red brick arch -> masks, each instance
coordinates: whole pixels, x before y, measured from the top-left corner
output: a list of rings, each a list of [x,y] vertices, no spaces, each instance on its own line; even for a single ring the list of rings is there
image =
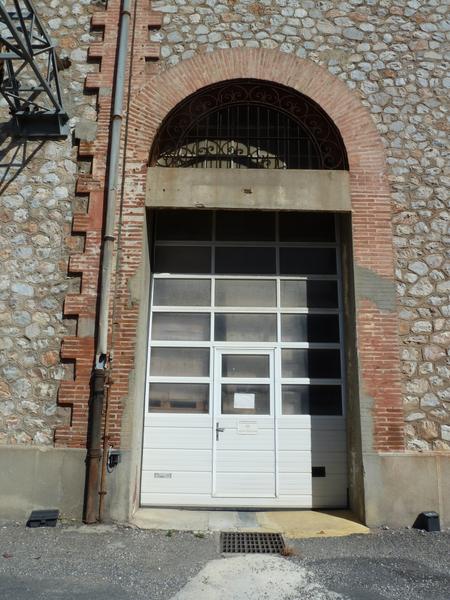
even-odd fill
[[[149,152],[158,129],[169,112],[188,96],[209,85],[227,80],[248,78],[274,82],[294,89],[315,101],[331,118],[341,133],[348,155],[351,185],[353,244],[355,263],[366,272],[387,279],[393,284],[393,258],[390,193],[386,170],[384,146],[371,116],[356,94],[323,67],[308,60],[299,59],[276,50],[242,49],[221,50],[199,55],[152,77],[142,88],[137,80],[134,86],[129,115],[129,163],[141,169],[140,178],[136,172],[136,190],[143,185],[143,173],[148,163]],[[358,301],[357,320],[358,353],[361,370],[363,393],[373,401],[374,435],[374,448],[381,450],[399,450],[404,448],[403,423],[398,344],[398,317],[394,311],[380,309],[364,290]]]
[[[219,50],[192,58],[155,76],[142,88],[136,87],[130,110],[130,132],[129,145],[134,160],[147,161],[154,138],[161,124],[170,111],[188,96],[209,85],[227,80],[243,78],[259,79],[278,83],[294,89],[315,101],[328,115],[340,131],[347,151],[350,171],[355,243],[358,247],[358,234],[362,235],[361,243],[366,244],[370,241],[372,248],[383,249],[382,253],[363,253],[357,256],[358,264],[374,270],[380,275],[393,278],[393,264],[390,192],[386,171],[386,161],[383,143],[370,114],[353,91],[323,67],[308,60],[300,59],[275,50],[248,49]]]

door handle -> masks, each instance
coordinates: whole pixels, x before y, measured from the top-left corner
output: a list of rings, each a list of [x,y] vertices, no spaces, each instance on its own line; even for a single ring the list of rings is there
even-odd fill
[[[219,441],[219,434],[225,431],[225,428],[223,428],[219,427],[219,422],[217,422],[216,425],[216,441]]]

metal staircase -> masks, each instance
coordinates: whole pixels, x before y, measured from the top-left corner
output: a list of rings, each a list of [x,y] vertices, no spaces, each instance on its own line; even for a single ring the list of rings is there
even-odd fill
[[[31,0],[0,0],[0,92],[7,102],[18,134],[28,138],[39,138],[62,137],[68,135],[68,116],[64,109],[58,77],[58,69],[55,47],[38,17]]]

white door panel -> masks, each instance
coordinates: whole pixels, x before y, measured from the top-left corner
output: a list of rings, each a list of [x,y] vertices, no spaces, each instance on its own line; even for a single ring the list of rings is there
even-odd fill
[[[283,429],[278,431],[279,447],[280,450],[302,450],[311,451],[314,457],[316,452],[345,452],[347,443],[345,431],[334,431],[332,430],[322,431],[294,429]]]
[[[328,451],[331,452],[345,452],[347,445],[346,432],[342,430],[338,431],[329,430],[327,431],[317,431],[313,430],[311,437],[311,450],[313,457],[317,451],[318,452]]]
[[[284,472],[279,474],[279,489],[280,495],[288,494],[303,495],[310,495],[312,492],[312,483],[311,472],[307,473],[292,472],[286,473]]]
[[[275,493],[269,493],[275,488],[275,476],[272,468],[271,472],[263,473],[242,472],[226,473],[216,473],[216,496],[227,496],[236,498],[257,497],[261,497],[273,498]]]
[[[275,468],[275,457],[273,451],[266,451],[262,450],[258,452],[252,452],[243,461],[242,450],[230,450],[218,453],[216,460],[216,472],[228,472],[232,473],[247,472],[274,472]]]
[[[185,414],[164,414],[152,413],[146,415],[146,426],[157,427],[184,428],[211,428],[212,423],[212,419],[211,415]]]
[[[284,429],[278,431],[278,447],[279,451],[306,451],[310,452],[311,446],[311,430]]]
[[[210,472],[212,461],[212,450],[192,450],[184,448],[183,450],[177,449],[159,449],[145,449],[143,455],[143,460],[146,470],[162,471],[166,470],[171,471],[199,471]]]
[[[326,495],[331,496],[338,490],[346,490],[347,486],[347,478],[344,474],[328,475],[327,476],[323,478],[319,477],[311,479],[313,480],[312,487],[313,495],[324,496]]]
[[[222,450],[239,450],[255,452],[258,451],[274,451],[274,432],[273,427],[271,430],[258,428],[258,432],[255,434],[240,434],[237,430],[226,428],[226,421],[222,418],[218,422],[224,426],[225,431],[220,434],[220,439],[216,446],[218,452]],[[242,460],[248,460],[248,455],[246,458],[242,455]]]
[[[144,431],[144,447],[150,449],[159,449],[170,448],[183,450],[186,449],[212,449],[212,434],[211,429],[201,428],[166,428],[156,427],[148,428],[146,427]]]
[[[327,475],[338,475],[347,474],[347,454],[344,452],[315,452],[312,457],[312,466],[318,467],[325,466]]]
[[[151,492],[157,494],[161,493],[186,494],[194,493],[197,494],[210,494],[211,486],[211,472],[195,472],[197,471],[187,472],[175,471],[171,472],[167,470],[160,472],[148,471],[144,470],[142,473],[142,486],[144,490],[151,490]]]
[[[280,473],[285,472],[295,472],[311,474],[311,454],[309,450],[299,451],[284,451],[282,450],[278,452],[278,468]]]

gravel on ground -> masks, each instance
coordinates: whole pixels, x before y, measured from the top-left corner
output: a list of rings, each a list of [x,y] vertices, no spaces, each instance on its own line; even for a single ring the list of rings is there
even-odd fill
[[[376,531],[370,535],[353,535],[347,537],[288,540],[290,556],[235,555],[228,558],[220,554],[218,534],[179,532],[144,531],[128,527],[108,525],[91,526],[59,525],[55,528],[30,529],[19,523],[0,524],[0,600],[281,600],[450,600],[450,532],[428,533],[412,530],[392,530]]]

